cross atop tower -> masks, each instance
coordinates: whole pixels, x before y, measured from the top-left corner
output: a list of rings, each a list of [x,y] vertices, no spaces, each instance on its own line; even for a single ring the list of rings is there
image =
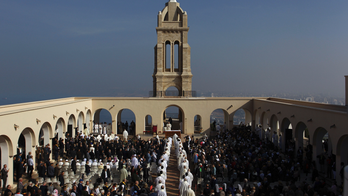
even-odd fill
[[[170,87],[176,87],[179,92],[178,96],[191,97],[192,95],[192,76],[190,64],[190,47],[187,41],[189,28],[187,24],[187,13],[182,10],[179,3],[174,0],[170,0],[166,5],[164,9],[158,13],[158,23],[156,28],[157,34],[157,43],[155,47],[155,64],[153,78],[153,96],[158,97],[166,97],[165,91]]]

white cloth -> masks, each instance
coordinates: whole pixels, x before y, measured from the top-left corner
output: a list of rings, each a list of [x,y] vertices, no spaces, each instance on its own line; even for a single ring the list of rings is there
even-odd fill
[[[189,182],[185,181],[181,184],[180,191],[180,196],[186,196],[186,192],[188,189],[189,184],[187,183]]]
[[[165,180],[163,176],[162,175],[158,176],[155,180],[156,186],[159,182],[160,181],[163,183],[165,183]]]
[[[195,196],[195,192],[191,189],[191,186],[187,191],[187,192],[186,196]]]
[[[126,140],[128,140],[128,134],[127,130],[124,130],[123,134],[123,138]]]
[[[160,190],[159,192],[158,190],[158,196],[167,196],[166,192],[164,190]]]
[[[166,192],[166,188],[164,183],[160,183],[158,184],[157,184],[155,188],[155,192],[157,192],[161,190],[162,190],[162,188],[160,187],[164,186],[164,189],[163,190]]]
[[[131,166],[134,166],[132,167],[137,168],[139,164],[139,163],[138,159],[134,156],[132,159]]]

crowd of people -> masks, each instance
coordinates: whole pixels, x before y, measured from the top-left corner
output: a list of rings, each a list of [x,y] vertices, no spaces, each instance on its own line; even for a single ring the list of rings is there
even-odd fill
[[[217,132],[217,136],[213,138],[204,137],[203,140],[196,140],[191,147],[192,158],[194,166],[194,172],[199,193],[204,196],[217,195],[250,195],[254,196],[267,195],[307,195],[311,196],[316,195],[340,195],[342,189],[334,182],[329,187],[323,178],[320,177],[315,161],[312,158],[312,149],[310,145],[304,149],[300,148],[298,154],[294,153],[294,149],[290,149],[292,145],[284,152],[282,152],[278,146],[268,139],[262,140],[256,132],[251,131],[250,127],[242,125],[231,130],[223,129]]]
[[[246,126],[242,125],[229,130],[225,128],[218,130],[216,136],[208,138],[207,136],[197,139],[188,136],[184,142],[175,134],[173,138],[161,139],[158,136],[144,141],[138,136],[128,140],[128,132],[123,131],[124,139],[116,136],[98,136],[78,134],[74,139],[68,135],[65,139],[52,139],[53,150],[48,143],[44,148],[37,148],[35,159],[36,167],[31,152],[25,156],[19,152],[14,158],[14,171],[17,184],[16,196],[23,194],[37,196],[59,196],[114,196],[137,195],[166,196],[166,189],[167,171],[169,159],[173,150],[177,160],[179,179],[178,193],[182,196],[193,196],[197,193],[202,196],[221,195],[243,196],[282,195],[306,195],[310,196],[319,195],[341,195],[342,189],[334,183],[330,186],[319,176],[319,172],[311,155],[312,150],[310,145],[296,153],[290,150],[283,152],[271,141],[260,139],[259,135]],[[10,184],[6,186],[7,175],[10,170],[5,164],[1,171],[1,178],[3,182],[3,195],[8,196],[13,195]],[[27,173],[29,184],[23,185],[23,173]],[[32,179],[32,174],[34,169],[38,172],[39,179]],[[50,153],[56,162],[54,163],[50,160]],[[152,174],[158,177],[152,178]],[[302,178],[304,173],[306,179]]]
[[[20,153],[15,156],[15,179],[20,185],[22,182],[22,176],[29,179],[29,183],[22,186],[17,186],[16,194],[23,194],[37,196],[57,195],[70,196],[125,195],[165,195],[165,181],[162,181],[164,187],[158,186],[160,184],[157,178],[152,179],[151,173],[166,176],[164,165],[166,165],[169,159],[171,144],[167,139],[163,140],[158,137],[146,140],[143,140],[138,136],[131,139],[126,139],[115,136],[96,136],[79,134],[74,138],[67,135],[66,139],[60,139],[56,138],[52,140],[53,150],[48,143],[44,148],[38,148],[36,152],[36,168],[33,164],[33,156],[29,153],[26,157]],[[4,184],[3,189],[5,196],[13,195],[10,184],[6,188],[6,180],[3,180]],[[5,165],[1,172],[3,177],[9,170]],[[38,173],[38,178],[32,179],[33,169]],[[51,152],[54,161],[50,160]],[[123,134],[127,137],[127,132]]]

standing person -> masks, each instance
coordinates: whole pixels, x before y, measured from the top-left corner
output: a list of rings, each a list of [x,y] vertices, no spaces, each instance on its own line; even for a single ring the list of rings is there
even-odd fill
[[[104,166],[104,170],[102,172],[101,177],[103,180],[105,184],[106,181],[107,183],[110,177],[110,170],[108,170],[106,166]]]
[[[20,193],[23,193],[24,187],[23,183],[23,179],[21,178],[19,178],[19,182],[17,186],[17,192],[19,189]]]
[[[126,129],[123,131],[123,137],[125,141],[128,141],[128,133]]]
[[[20,157],[18,157],[17,160],[18,164],[17,162],[16,169],[16,180],[18,183],[19,179],[20,178],[21,178],[24,172],[24,168],[23,161],[20,160]]]
[[[77,166],[76,168],[77,159],[75,156],[71,164],[71,169],[73,170],[74,174],[76,174]]]
[[[64,172],[63,170],[59,176],[59,181],[61,186],[64,186],[65,185],[64,178]]]
[[[90,171],[89,161],[87,161],[87,164],[85,166],[85,172],[87,176],[89,175]]]
[[[121,170],[120,171],[120,182],[123,182],[123,179],[126,179],[128,175],[128,172],[126,168],[126,165],[123,165]]]
[[[12,196],[13,194],[11,190],[12,187],[9,185],[7,185],[7,187],[4,193],[4,195],[8,196]]]
[[[8,169],[6,164],[4,164],[4,166],[1,171],[1,178],[3,181],[3,190],[6,186],[7,182],[8,173],[10,169]]]
[[[53,163],[49,163],[51,164],[47,167],[47,175],[49,178],[53,178],[54,176],[54,170]]]
[[[34,163],[32,154],[31,156],[30,154],[28,161],[28,175],[30,180],[32,176],[32,175]]]

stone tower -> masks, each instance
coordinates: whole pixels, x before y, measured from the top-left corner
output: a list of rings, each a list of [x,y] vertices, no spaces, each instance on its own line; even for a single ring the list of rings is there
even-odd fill
[[[182,10],[179,3],[175,0],[171,0],[165,4],[165,8],[158,13],[158,23],[156,28],[157,34],[157,44],[155,47],[155,62],[153,78],[153,97],[165,97],[169,95],[164,92],[170,87],[176,87],[179,92],[178,96],[185,97],[192,97],[192,76],[190,62],[190,47],[188,43],[188,34],[189,28],[187,22],[187,13]]]

